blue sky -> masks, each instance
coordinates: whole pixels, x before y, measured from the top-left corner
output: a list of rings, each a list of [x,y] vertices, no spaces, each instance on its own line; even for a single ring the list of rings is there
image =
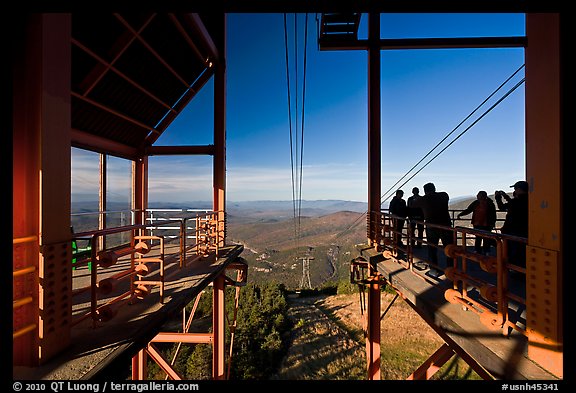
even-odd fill
[[[453,198],[475,194],[482,189],[490,193],[497,189],[509,190],[509,185],[525,177],[524,112],[524,84],[519,87],[414,177],[399,180],[452,130],[452,135],[418,166],[417,171],[525,76],[523,68],[500,92],[459,128],[454,128],[524,63],[524,50],[520,48],[496,48],[491,49],[401,50],[382,51],[382,193],[385,197],[401,185],[408,197],[413,186],[421,187],[430,180]],[[293,193],[283,14],[229,14],[228,19],[227,85],[227,200],[232,201],[257,200],[291,200]],[[302,94],[305,14],[298,14],[296,40],[294,14],[287,14],[292,122],[292,134],[301,133],[302,102],[304,98],[304,135],[301,197],[306,200],[324,199],[367,200],[367,51],[320,51],[317,45],[316,14],[308,14],[308,35],[305,96]],[[525,34],[524,14],[382,14],[382,38],[521,36]],[[150,200],[182,202],[211,199],[212,161],[210,157],[172,157],[150,158]],[[213,142],[213,84],[211,80],[157,141],[161,145],[209,144]],[[81,169],[98,170],[94,153],[83,154],[73,149],[73,192],[85,192],[84,186],[91,187]],[[109,178],[111,198],[122,198],[129,183],[129,164],[119,159],[111,159]],[[364,14],[359,36],[366,37]],[[296,117],[296,96],[300,108]],[[298,77],[296,73],[296,52],[298,63]]]

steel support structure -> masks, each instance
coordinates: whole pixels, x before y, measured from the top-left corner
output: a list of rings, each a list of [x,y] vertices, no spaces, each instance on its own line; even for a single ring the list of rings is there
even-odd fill
[[[410,380],[428,380],[455,354],[448,344],[445,343],[433,354],[412,374],[406,379]]]
[[[67,14],[18,14],[14,38],[21,45],[13,45],[13,105],[13,241],[14,301],[21,297],[30,298],[29,303],[13,309],[14,330],[24,324],[30,328],[23,334],[14,337],[13,365],[37,366],[63,350],[71,340],[71,290],[72,275],[70,267],[71,255],[70,210],[71,110],[71,50],[70,46],[71,28],[71,16]],[[15,274],[29,268],[30,274]]]
[[[369,245],[374,246],[378,243],[378,237],[379,219],[381,207],[381,97],[381,54],[379,46],[380,30],[380,13],[370,13],[368,16],[369,49],[368,50],[368,214],[368,239]]]
[[[131,205],[135,213],[134,220],[131,224],[138,225],[146,224],[146,211],[148,204],[148,156],[143,156],[132,162],[132,184]]]
[[[223,247],[225,242],[226,234],[225,222],[226,160],[226,123],[225,119],[226,109],[226,63],[225,59],[226,47],[226,15],[222,13],[219,27],[220,36],[216,37],[216,46],[220,55],[215,66],[214,77],[214,146],[213,169],[213,209],[218,215],[218,222],[223,223],[218,232],[222,234],[218,240],[218,246]]]
[[[197,295],[192,311],[187,322],[184,315],[183,320],[182,332],[159,332],[146,347],[142,349],[132,359],[132,380],[147,380],[147,358],[149,357],[157,363],[168,376],[174,380],[183,379],[172,366],[177,355],[178,349],[171,362],[167,361],[152,343],[207,344],[212,345],[212,380],[224,380],[229,378],[233,351],[233,347],[239,301],[239,289],[246,284],[248,267],[241,258],[227,266],[225,270],[219,273],[212,283],[213,292],[212,307],[212,332],[188,332],[202,293]],[[227,285],[235,287],[234,306],[232,320],[228,320],[226,313],[225,291]],[[225,334],[227,321],[230,332],[230,341],[228,355],[228,364],[226,368]],[[236,280],[231,279],[225,275],[228,268],[237,270]]]
[[[370,246],[376,246],[379,241],[379,221],[381,205],[381,89],[381,54],[379,46],[380,32],[380,13],[369,13],[368,18],[369,47],[368,52],[368,209],[369,213],[368,220],[368,241]],[[367,317],[366,353],[367,357],[367,379],[372,380],[379,380],[381,375],[380,368],[380,343],[381,339],[380,318],[380,280],[376,264],[369,263],[369,275]]]
[[[98,187],[99,210],[100,212],[107,212],[107,188],[108,184],[107,179],[107,170],[108,164],[107,155],[103,153],[99,153],[99,189]],[[106,222],[106,213],[100,213],[98,216],[98,229],[101,230],[105,229],[107,225]],[[98,240],[98,251],[106,249],[106,236],[101,236]]]
[[[529,200],[529,232],[527,250],[527,328],[529,340],[528,351],[529,357],[557,376],[563,377],[563,319],[562,278],[563,272],[562,233],[564,225],[562,218],[563,206],[562,182],[565,177],[561,148],[563,144],[561,114],[561,79],[563,75],[560,62],[562,56],[560,42],[560,15],[556,13],[526,13],[526,37],[433,38],[429,39],[380,39],[379,14],[371,12],[368,16],[368,40],[326,39],[320,42],[321,50],[368,50],[368,109],[368,246],[377,247],[379,234],[378,221],[380,210],[380,155],[380,50],[395,49],[474,48],[503,47],[525,47],[526,70],[526,180],[530,183]],[[367,345],[368,364],[375,360],[373,348]],[[379,302],[379,297],[369,295],[369,301]],[[375,344],[378,338],[370,334],[367,338]],[[368,303],[367,310],[376,309],[375,305]],[[369,379],[375,378],[375,374],[369,374]]]
[[[531,359],[559,377],[563,378],[563,281],[563,218],[564,210],[562,181],[565,177],[561,148],[563,143],[561,113],[561,92],[563,87],[561,77],[569,72],[561,68],[560,15],[552,13],[531,14],[526,15],[526,27],[528,42],[525,52],[526,76],[526,179],[529,184],[529,227],[526,265],[527,269],[526,280],[528,355]]]

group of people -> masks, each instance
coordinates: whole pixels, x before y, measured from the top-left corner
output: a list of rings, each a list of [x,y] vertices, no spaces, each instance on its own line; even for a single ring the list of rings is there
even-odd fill
[[[407,218],[409,220],[408,229],[412,248],[418,248],[422,246],[423,239],[424,223],[426,224],[426,241],[428,245],[428,258],[433,265],[438,266],[438,257],[437,250],[440,240],[444,247],[454,242],[452,231],[445,228],[453,226],[449,210],[449,196],[445,191],[437,192],[434,183],[428,183],[423,186],[424,196],[420,196],[418,187],[412,188],[412,195],[408,198],[407,202],[403,199],[404,193],[401,189],[397,190],[389,205],[389,212],[393,215],[394,229],[394,240],[397,246],[404,247],[401,235]],[[507,212],[503,226],[499,229],[501,233],[526,238],[528,234],[528,194],[529,186],[526,181],[519,181],[511,186],[514,190],[511,198],[506,192],[499,190],[494,192],[496,203],[488,196],[487,192],[482,190],[477,193],[476,198],[469,206],[457,215],[458,220],[472,213],[471,224],[476,229],[491,232],[495,228],[498,210]],[[526,266],[525,244],[521,242],[508,241],[508,261],[522,267]],[[494,243],[492,239],[476,235],[474,247],[477,253],[487,254]],[[447,257],[447,265],[451,264],[451,259]]]

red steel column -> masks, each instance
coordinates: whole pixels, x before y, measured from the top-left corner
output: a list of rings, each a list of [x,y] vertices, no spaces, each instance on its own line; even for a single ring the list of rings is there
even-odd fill
[[[568,88],[560,83],[563,72],[561,67],[560,22],[560,15],[552,13],[533,14],[529,12],[526,17],[526,28],[528,43],[525,51],[526,75],[526,168],[529,185],[529,229],[527,250],[526,299],[528,344],[528,356],[561,379],[563,375],[563,299],[562,295],[563,257],[562,251],[563,243],[562,231],[563,220],[567,220],[563,206],[563,194],[562,181],[563,177],[562,146],[563,142],[561,115],[561,89]]]
[[[103,212],[107,210],[107,197],[106,199],[107,191],[107,158],[106,154],[100,153],[99,156],[99,211]],[[106,214],[99,214],[98,217],[99,224],[98,225],[98,229],[106,229]],[[98,250],[104,250],[106,247],[106,239],[105,235],[98,238],[99,246]]]
[[[380,336],[381,332],[380,325],[380,310],[381,312],[380,287],[379,278],[378,274],[373,274],[370,279],[371,281],[368,288],[367,324],[366,350],[367,360],[367,379],[372,380],[380,380],[381,376],[380,367],[381,362],[380,349]]]
[[[379,43],[380,35],[380,15],[377,13],[370,13],[368,24],[369,29],[368,72],[368,215],[368,239],[369,245],[376,245],[381,202],[381,93],[380,89],[381,59],[381,55]]]
[[[36,23],[37,16],[24,21],[18,26],[22,29],[13,33],[14,39],[20,41],[19,51],[13,54],[13,103],[12,166],[13,238],[18,239],[34,236],[34,241],[19,243],[13,247],[13,271],[33,267],[34,273],[15,277],[13,281],[13,299],[32,297],[34,302],[13,309],[13,327],[15,331],[38,323],[38,282],[37,273],[38,267],[39,231],[40,169],[40,110],[39,106],[41,90],[40,54],[41,48],[41,25]],[[38,332],[34,330],[13,340],[13,364],[31,366],[37,362]]]
[[[148,194],[147,192],[148,188],[148,156],[144,156],[133,162],[132,169],[132,208],[136,211],[135,216],[134,224],[141,224],[145,223],[145,214],[143,210],[147,208]]]
[[[368,26],[369,30],[368,71],[368,112],[368,209],[369,213],[368,224],[368,239],[369,245],[376,246],[378,242],[378,231],[381,201],[381,93],[380,89],[381,55],[379,43],[380,35],[380,13],[370,13]],[[367,314],[367,328],[366,347],[368,380],[380,380],[380,285],[378,279],[377,267],[370,263],[369,271],[371,283],[369,284]]]
[[[13,261],[14,269],[20,264],[36,267],[36,274],[23,276],[26,280],[36,276],[35,287],[31,294],[33,302],[17,310],[28,314],[26,318],[36,318],[37,328],[14,342],[15,348],[13,362],[25,365],[42,364],[68,346],[70,340],[71,322],[71,289],[72,285],[70,215],[71,159],[71,103],[70,99],[71,47],[71,15],[51,13],[17,16],[22,40],[22,47],[17,49],[14,66],[14,107],[13,118],[14,178],[13,237],[35,236],[39,242],[28,243],[23,253],[15,252]],[[19,278],[15,282],[15,287],[19,285]]]
[[[226,16],[222,13],[220,22],[221,24],[220,36],[216,39],[216,43],[219,53],[219,58],[217,62],[214,77],[214,149],[213,172],[213,210],[219,212],[218,219],[220,223],[224,222],[226,180],[226,72],[226,60],[225,56],[226,50]],[[224,247],[225,232],[219,239],[219,247]],[[225,227],[219,229],[224,231]]]
[[[213,286],[213,360],[212,375],[214,380],[221,380],[225,379],[225,275],[223,271],[214,281]]]

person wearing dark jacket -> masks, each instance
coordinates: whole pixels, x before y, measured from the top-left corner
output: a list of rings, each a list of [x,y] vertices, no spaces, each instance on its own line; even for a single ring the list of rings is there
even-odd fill
[[[401,190],[397,190],[389,205],[389,210],[391,214],[398,217],[393,217],[394,227],[395,233],[394,231],[393,237],[397,246],[402,247],[405,245],[402,241],[402,232],[404,227],[405,221],[407,214],[407,209],[406,202],[403,198],[404,192]]]
[[[519,181],[510,187],[514,187],[513,197],[511,197],[503,191],[496,191],[495,194],[496,203],[499,209],[507,212],[504,224],[500,229],[501,233],[526,238],[528,237],[528,194],[529,186],[526,181]],[[526,245],[522,242],[508,241],[508,262],[526,268]]]
[[[448,207],[449,199],[449,195],[445,192],[437,192],[434,183],[428,183],[423,186],[425,195],[413,202],[412,207],[421,208],[424,216],[426,227],[426,236],[428,247],[428,256],[429,260],[434,266],[438,266],[438,246],[440,239],[444,247],[453,243],[453,234],[451,230],[435,226],[437,225],[451,227],[452,223]],[[447,266],[450,266],[453,262],[452,258],[446,258]],[[435,270],[434,274],[439,273]]]
[[[468,207],[457,215],[458,219],[471,213],[472,213],[471,222],[473,228],[486,231],[492,231],[495,225],[497,216],[496,211],[496,206],[491,198],[489,198],[486,191],[479,191],[477,194],[477,199],[472,202]],[[474,247],[477,253],[481,253],[488,254],[492,243],[491,239],[476,235]]]
[[[411,246],[416,248],[420,248],[422,247],[424,228],[424,217],[421,208],[417,208],[413,206],[415,201],[423,197],[419,193],[419,187],[413,187],[412,192],[413,195],[407,199],[407,203],[409,222],[409,229],[411,241]]]

